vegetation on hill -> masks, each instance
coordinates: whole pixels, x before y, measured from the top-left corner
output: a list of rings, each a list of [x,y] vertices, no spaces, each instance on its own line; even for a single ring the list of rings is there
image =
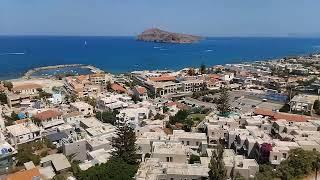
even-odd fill
[[[138,35],[137,39],[143,41],[159,42],[166,43],[191,43],[198,42],[202,38],[198,36],[184,34],[176,33],[169,32],[161,30],[157,28],[152,28],[146,30],[139,35]]]

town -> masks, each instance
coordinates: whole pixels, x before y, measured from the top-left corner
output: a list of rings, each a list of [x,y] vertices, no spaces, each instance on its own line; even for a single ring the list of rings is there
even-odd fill
[[[286,57],[281,59],[238,64],[230,64],[208,67],[203,64],[198,67],[182,69],[178,71],[164,70],[147,70],[115,75],[105,72],[80,75],[41,77],[31,77],[14,81],[2,81],[0,87],[1,114],[0,123],[0,144],[1,154],[0,169],[1,179],[15,180],[26,179],[125,179],[148,180],[197,180],[212,179],[216,180],[233,179],[297,179],[309,176],[317,176],[317,172],[320,167],[320,103],[319,99],[320,77],[320,55],[313,54],[308,56]]]

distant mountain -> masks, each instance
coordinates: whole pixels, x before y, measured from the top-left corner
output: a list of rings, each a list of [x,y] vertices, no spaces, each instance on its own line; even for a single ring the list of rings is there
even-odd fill
[[[152,28],[146,30],[139,35],[137,37],[138,40],[145,41],[155,42],[168,43],[192,43],[200,41],[202,38],[199,36],[189,35],[185,34],[175,33],[164,31],[157,28]]]

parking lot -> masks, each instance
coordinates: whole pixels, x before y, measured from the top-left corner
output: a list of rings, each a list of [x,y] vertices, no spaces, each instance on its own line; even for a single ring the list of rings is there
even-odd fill
[[[229,92],[230,103],[232,108],[233,108],[233,111],[240,113],[252,112],[255,108],[263,108],[275,110],[279,110],[284,104],[284,103],[273,101],[265,100],[261,99],[261,97],[258,93],[249,91],[245,91],[241,90],[243,91],[233,91]],[[201,101],[190,98],[188,100],[190,101],[197,102],[198,105],[202,105],[206,107],[209,107],[214,108],[217,106],[213,103],[205,102],[200,103]],[[219,94],[216,94],[212,95],[207,95],[208,97],[215,98],[219,98]]]

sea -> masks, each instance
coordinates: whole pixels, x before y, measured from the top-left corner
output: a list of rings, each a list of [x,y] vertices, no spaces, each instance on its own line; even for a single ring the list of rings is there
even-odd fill
[[[124,73],[139,70],[154,70],[161,69],[176,70],[188,67],[198,67],[202,64],[210,66],[222,64],[248,62],[260,60],[268,60],[287,56],[306,55],[312,53],[320,52],[320,38],[315,38],[263,37],[211,37],[194,44],[173,44],[146,42],[138,41],[133,37],[103,37],[97,36],[91,37],[81,36],[77,37],[73,36],[0,36],[0,79],[8,79],[19,78],[28,70],[32,68],[43,66],[63,64],[84,64],[93,65],[108,72],[115,73]]]

